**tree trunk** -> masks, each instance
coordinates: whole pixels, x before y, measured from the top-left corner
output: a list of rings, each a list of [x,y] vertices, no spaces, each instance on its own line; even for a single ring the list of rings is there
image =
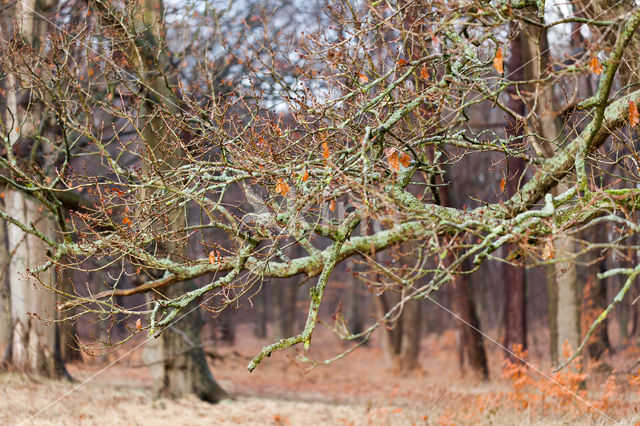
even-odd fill
[[[193,392],[205,401],[216,402],[228,396],[215,381],[209,369],[201,342],[202,319],[198,304],[194,301],[185,308],[171,325],[157,338],[147,343],[144,356],[145,362],[151,366],[156,394],[176,398]],[[153,99],[159,95],[171,101],[165,104],[166,108],[177,110],[178,100],[154,67],[156,63],[161,68],[167,68],[170,61],[161,39],[164,9],[162,0],[145,0],[136,18],[136,26],[145,33],[144,38],[149,44],[143,48],[136,48],[135,43],[131,43],[130,63],[138,67],[139,75],[146,77],[148,85],[153,88],[153,96],[148,96],[140,112],[140,117],[153,117],[144,124],[143,139],[147,149],[154,153],[161,162],[161,168],[173,169],[179,165],[176,160],[180,155],[161,158],[167,153],[160,148],[163,141],[159,138],[170,137],[163,132],[164,124],[157,114],[151,114],[155,107]],[[173,298],[195,288],[195,282],[186,282],[178,285],[173,285],[163,292],[164,297]],[[183,209],[177,208],[167,220],[173,230],[178,231],[185,229],[186,221]],[[180,247],[171,245],[165,249],[180,260]],[[99,3],[97,7],[108,8],[110,3]],[[142,223],[147,218],[141,218]]]
[[[419,367],[418,358],[420,350],[421,326],[422,322],[421,317],[421,312],[422,300],[418,300],[412,299],[405,303],[403,309],[401,326],[402,326],[400,347],[399,352],[394,361],[394,370],[398,373],[406,373]]]
[[[0,220],[0,366],[4,364],[10,358],[11,340],[11,306],[10,301],[9,258],[7,234],[7,223]],[[0,198],[0,208],[4,209],[4,202]]]
[[[489,374],[486,354],[483,342],[482,335],[477,331],[481,327],[478,319],[468,283],[468,275],[456,275],[452,284],[453,300],[453,312],[457,314],[465,323],[460,322],[459,329],[461,347],[460,362],[464,359],[465,354],[471,368],[484,379],[488,379]]]
[[[402,333],[402,315],[397,320],[395,324],[389,326],[383,325],[381,332],[381,347],[387,366],[394,369],[396,365],[396,359],[401,351]],[[374,302],[377,316],[380,317],[384,316],[392,306],[399,301],[397,295],[386,292],[374,297]]]
[[[38,274],[37,279],[27,276],[28,269],[46,264],[48,245],[37,237],[25,233],[15,225],[4,223],[3,248],[0,252],[4,272],[2,284],[3,326],[9,325],[8,334],[6,329],[2,339],[6,345],[4,364],[10,368],[51,377],[68,377],[60,356],[59,324],[46,321],[57,319],[56,297],[51,288],[56,288],[56,275],[52,268]],[[34,122],[28,118],[45,119],[40,105],[36,103],[30,104],[28,116],[19,106],[21,90],[12,74],[7,76],[6,99],[6,132],[11,146],[16,147],[18,142],[24,143],[26,150],[31,150],[30,136],[43,128],[40,122]],[[19,192],[6,190],[4,201],[5,213],[24,224],[31,224],[43,234],[55,240],[56,223],[37,202]],[[17,28],[24,41],[29,44],[37,51],[43,38],[48,22],[36,15],[44,12],[55,3],[51,0],[43,0],[38,2],[19,1],[12,6]],[[17,149],[16,155],[21,156],[23,150]]]
[[[455,275],[453,281],[449,287],[452,294],[452,307],[454,312],[459,316],[462,321],[456,319],[458,352],[459,356],[459,363],[461,370],[464,368],[464,362],[465,354],[473,371],[484,379],[487,379],[489,374],[486,354],[483,342],[483,335],[477,330],[480,330],[480,325],[476,310],[475,304],[472,298],[468,283],[468,275]],[[452,207],[453,205],[450,194],[442,184],[439,188],[439,195],[442,206]],[[447,256],[447,264],[450,264],[454,261],[452,253]],[[440,185],[443,180],[438,176],[435,181]]]
[[[14,255],[10,258],[6,257],[2,260],[9,263],[9,271],[11,327],[12,331],[10,353],[8,364],[13,368],[23,371],[54,377],[64,376],[65,372],[60,360],[59,345],[56,334],[57,325],[42,320],[55,318],[55,293],[45,287],[55,287],[55,273],[50,270],[38,274],[39,284],[26,276],[26,270],[44,264],[46,260],[47,246],[43,241],[33,235],[27,235],[14,225],[8,224],[7,229],[8,251]],[[54,222],[45,214],[36,202],[15,191],[8,191],[5,196],[6,213],[25,224],[33,223],[36,228],[44,234],[53,237]]]
[[[381,334],[381,346],[387,365],[396,373],[406,373],[419,367],[418,358],[420,350],[420,343],[422,328],[421,308],[422,300],[415,300],[413,299],[406,302],[402,309],[402,313],[393,325],[383,328]],[[388,291],[380,295],[374,297],[374,303],[378,317],[381,317],[389,311],[394,305],[400,301],[400,295]]]
[[[503,272],[505,301],[504,320],[505,334],[504,345],[510,352],[516,344],[522,345],[523,350],[527,348],[526,306],[526,272],[523,267],[505,264]],[[522,81],[524,77],[523,43],[527,36],[521,33],[511,46],[509,59],[506,70],[511,79],[515,81]],[[520,179],[526,167],[522,159],[508,159],[505,188],[507,197],[512,196],[518,189]],[[507,104],[513,111],[521,115],[525,114],[525,105],[518,95],[518,88],[512,85],[507,90],[508,97]],[[516,122],[513,118],[508,116],[507,136],[522,136],[522,131],[521,123]],[[508,254],[513,246],[509,244],[504,248]],[[506,357],[513,358],[511,353],[507,352]]]
[[[584,283],[582,291],[581,330],[585,333],[598,316],[605,310],[608,304],[607,299],[607,295],[606,280],[599,280],[596,275],[606,271],[606,263],[605,259],[597,259],[599,253],[591,251],[586,256],[582,263],[589,266],[579,268],[579,281]],[[606,351],[611,349],[609,339],[606,319],[590,338],[587,344],[587,353],[591,359],[598,360],[603,356]],[[606,229],[603,227],[593,227],[583,232],[583,239],[598,242],[606,239]]]
[[[555,240],[556,254],[561,260],[556,263],[555,268],[556,272],[557,310],[557,347],[564,352],[566,348],[575,351],[580,343],[579,312],[579,308],[577,284],[577,274],[575,265],[575,261],[571,258],[560,258],[560,255],[565,256],[571,256],[575,250],[573,242],[566,237],[562,237]],[[568,356],[563,353],[563,357]]]
[[[153,388],[155,396],[174,398],[178,398],[190,393],[194,394],[204,401],[215,403],[228,398],[228,394],[220,387],[211,374],[201,342],[201,333],[203,325],[203,320],[198,305],[200,301],[194,301],[185,308],[173,323],[159,337],[148,342],[143,355],[145,363],[150,366],[154,380]],[[171,298],[179,296],[196,288],[192,281],[170,286],[165,295]]]
[[[280,279],[274,282],[273,293],[274,299],[272,304],[273,310],[274,337],[279,338],[291,337],[294,333],[296,316],[297,284],[300,278],[292,277],[294,278]]]
[[[364,303],[363,297],[360,293],[360,283],[351,272],[346,272],[347,300],[346,319],[349,330],[352,334],[358,334],[364,330],[364,322],[362,316],[362,312],[363,310],[361,305]],[[349,263],[352,270],[355,266],[353,262]]]
[[[253,330],[254,336],[260,339],[263,339],[267,337],[267,306],[268,302],[267,293],[264,283],[263,282],[263,287],[259,293],[253,298],[254,302],[254,306],[253,308],[255,316],[254,319],[254,328]]]

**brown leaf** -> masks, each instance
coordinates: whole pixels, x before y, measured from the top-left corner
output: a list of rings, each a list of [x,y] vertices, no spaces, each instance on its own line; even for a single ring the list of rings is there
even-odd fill
[[[305,166],[305,168],[303,169],[302,178],[302,182],[306,182],[309,178],[309,173]]]
[[[400,168],[400,164],[398,152],[396,149],[392,149],[387,155],[389,167],[393,170],[397,172]]]
[[[591,58],[589,65],[590,70],[595,74],[598,75],[602,73],[604,69],[603,68],[597,57],[598,56],[593,55]]]
[[[553,245],[551,241],[547,240],[544,245],[542,252],[542,257],[545,261],[546,260],[553,258],[555,255],[555,250]]]
[[[329,208],[331,212],[335,211],[336,203],[334,199],[332,199],[331,201],[330,199]]]
[[[423,64],[420,71],[420,78],[424,80],[428,80],[429,79],[429,75],[428,70],[426,64]]]
[[[211,251],[209,254],[209,263],[211,264],[215,264],[216,262],[216,253],[215,251]]]
[[[396,63],[397,65],[401,67],[406,65],[409,63],[406,60],[401,58],[402,59],[399,59]]]
[[[503,192],[504,192],[506,184],[506,181],[504,177],[502,177],[500,181],[500,191]]]
[[[137,330],[141,330],[142,328],[142,322],[140,318],[138,318],[135,323],[136,328]]]
[[[276,186],[276,192],[280,193],[283,197],[289,192],[290,188],[290,187],[287,182],[286,182],[280,178]]]
[[[407,167],[409,167],[410,163],[410,156],[403,152],[400,152],[399,159],[401,165],[406,168]]]
[[[368,82],[369,80],[369,78],[364,74],[360,73],[358,74],[359,80],[362,84],[363,82],[363,84]]]
[[[493,62],[494,67],[498,73],[503,74],[504,72],[504,60],[503,53],[501,48],[498,48],[495,55]]]
[[[328,159],[330,155],[329,148],[327,142],[323,142],[322,145],[323,152],[322,155],[324,159]]]
[[[122,220],[122,222],[123,224],[131,226],[133,222],[131,220],[129,217],[124,217]]]
[[[629,101],[629,118],[630,126],[633,127],[637,126],[640,122],[640,117],[639,113],[638,108],[634,102],[633,101]]]

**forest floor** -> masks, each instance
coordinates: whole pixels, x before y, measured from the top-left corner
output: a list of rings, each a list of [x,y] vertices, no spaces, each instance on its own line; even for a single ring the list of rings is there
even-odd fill
[[[78,424],[185,425],[237,424],[274,425],[334,425],[575,424],[609,424],[616,421],[626,424],[640,423],[640,380],[638,366],[634,366],[635,376],[627,372],[640,356],[640,347],[632,346],[607,358],[607,365],[617,366],[619,371],[592,364],[587,368],[586,389],[581,375],[568,371],[551,376],[548,365],[531,362],[550,375],[545,377],[528,368],[513,366],[504,371],[499,350],[489,350],[491,381],[484,382],[459,371],[453,332],[439,336],[428,336],[422,341],[421,368],[413,373],[398,375],[387,369],[377,344],[373,342],[331,365],[305,370],[309,365],[300,363],[293,350],[273,354],[252,373],[246,371],[247,362],[267,340],[261,341],[252,337],[242,338],[242,344],[216,348],[222,359],[213,359],[212,370],[220,384],[235,398],[213,406],[190,396],[176,401],[152,398],[150,373],[141,363],[141,349],[122,348],[107,359],[91,359],[68,365],[75,383],[46,380],[10,373],[0,375],[0,424],[74,425]],[[315,335],[310,356],[317,359],[334,356],[347,347],[334,343],[325,332]],[[104,368],[121,357],[114,365]]]

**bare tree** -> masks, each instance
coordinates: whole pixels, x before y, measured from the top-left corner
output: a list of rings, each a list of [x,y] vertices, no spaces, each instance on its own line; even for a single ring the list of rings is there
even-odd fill
[[[39,56],[23,45],[5,41],[2,66],[54,115],[59,136],[38,139],[59,157],[58,167],[40,175],[12,157],[13,146],[5,140],[4,179],[14,192],[47,207],[61,228],[58,239],[45,235],[33,221],[5,209],[0,217],[49,248],[41,266],[23,265],[32,278],[63,300],[59,309],[145,316],[145,322],[131,331],[170,341],[180,319],[201,303],[214,312],[236,305],[268,279],[303,275],[310,284],[307,320],[297,333],[264,347],[247,366],[250,371],[274,351],[300,344],[309,348],[332,271],[348,258],[365,258],[375,290],[390,297],[375,321],[356,334],[338,323],[333,329],[342,338],[358,345],[382,325],[390,328],[403,312],[409,312],[407,352],[416,360],[420,302],[460,276],[474,273],[487,259],[527,265],[556,265],[558,325],[578,326],[575,287],[575,251],[609,251],[631,246],[636,232],[637,175],[627,165],[635,161],[635,143],[626,130],[637,127],[640,89],[620,76],[621,64],[630,64],[640,12],[634,4],[587,16],[559,7],[549,16],[539,2],[511,1],[477,4],[442,2],[331,2],[327,25],[299,37],[295,30],[271,31],[283,19],[274,11],[245,24],[259,34],[233,51],[229,61],[244,72],[227,74],[229,91],[213,91],[215,52],[205,49],[174,64],[167,50],[157,2],[111,8],[107,2],[91,1],[99,20],[95,32],[69,29],[50,37],[50,47]],[[128,274],[147,276],[147,281],[132,289],[114,288],[89,296],[56,288],[44,277],[52,267],[78,267],[87,257],[125,265]],[[562,37],[561,29],[578,22],[590,31],[590,44],[566,63],[566,51],[547,42],[545,33]],[[614,301],[599,315],[579,344],[572,337],[577,356],[594,329],[629,290],[640,270],[634,265],[602,271],[597,279],[620,275],[627,279]],[[504,62],[513,53],[508,34],[515,26],[534,66],[521,77],[504,74]],[[451,187],[456,171],[488,182],[480,193],[461,186],[455,189],[467,202],[456,208],[441,201],[440,188]],[[520,131],[502,133],[469,125],[469,109],[500,109],[504,128],[515,125]],[[133,311],[114,303],[114,297],[152,292],[150,304]],[[526,163],[528,169],[517,177],[504,169],[505,182],[487,180],[506,160]],[[618,162],[622,182],[615,188],[598,179],[609,162]],[[587,241],[585,229],[605,225],[614,237],[608,242]],[[88,160],[100,164],[101,174],[91,173]],[[598,83],[593,94],[586,91],[584,81]],[[188,284],[200,276],[209,279],[205,285]],[[104,53],[96,55],[91,43],[100,43]],[[606,51],[598,47],[604,39],[613,40]],[[63,206],[72,211],[68,225],[64,219]],[[90,65],[75,66],[78,56]],[[14,128],[5,120],[5,135]],[[409,55],[407,39],[415,43]],[[407,18],[424,24],[407,25]],[[184,212],[198,211],[196,219]]]

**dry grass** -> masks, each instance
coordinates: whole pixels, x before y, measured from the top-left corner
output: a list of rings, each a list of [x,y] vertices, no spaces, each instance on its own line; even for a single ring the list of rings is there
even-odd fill
[[[216,405],[204,403],[192,397],[179,400],[151,399],[149,371],[138,367],[141,355],[139,349],[31,419],[31,424],[146,424],[172,425],[213,424],[279,424],[302,425],[346,424],[363,425],[464,424],[609,424],[609,420],[531,371],[524,371],[525,379],[512,370],[508,378],[501,379],[501,354],[494,350],[489,355],[494,378],[487,383],[462,375],[457,368],[451,335],[424,338],[421,371],[399,377],[386,369],[380,351],[372,344],[331,365],[306,371],[295,359],[295,351],[274,354],[251,375],[245,369],[248,359],[264,343],[247,336],[239,346],[218,348],[224,359],[215,361],[212,366],[215,375],[222,385],[234,395],[236,399]],[[33,378],[13,373],[0,375],[0,424],[20,424],[78,385]],[[596,373],[597,366],[591,366],[584,398],[624,424],[634,424],[640,420],[640,384],[629,380],[627,374]],[[315,348],[310,355],[318,359],[333,355],[345,348],[330,343],[329,337],[320,332],[314,339]],[[78,381],[101,371],[104,359],[70,365],[69,370]],[[613,365],[630,365],[640,351],[633,347],[609,360]],[[555,376],[571,388],[575,376]],[[576,386],[573,391],[584,392]]]

